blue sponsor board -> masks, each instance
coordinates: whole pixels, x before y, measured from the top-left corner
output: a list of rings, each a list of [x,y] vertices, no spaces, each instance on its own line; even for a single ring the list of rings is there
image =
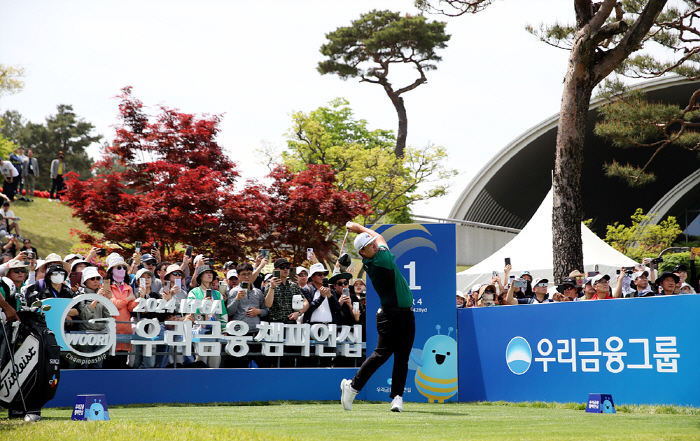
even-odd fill
[[[416,332],[403,399],[416,402],[438,402],[453,401],[457,399],[458,381],[456,326],[456,280],[455,273],[456,261],[455,226],[451,224],[402,224],[398,225],[382,225],[371,227],[385,238],[399,269],[411,288],[414,299],[413,308],[416,320]],[[369,400],[388,400],[391,384],[393,357],[373,375],[364,390]],[[376,345],[377,337],[375,315],[380,306],[379,299],[369,279],[367,285],[367,355],[371,354]]]
[[[575,302],[462,309],[458,310],[459,342],[459,400],[464,402],[475,401],[525,401],[584,402],[590,394],[601,390],[612,396],[620,403],[650,404],[670,404],[700,406],[700,377],[696,372],[700,362],[700,348],[697,341],[700,334],[700,295],[679,296]]]

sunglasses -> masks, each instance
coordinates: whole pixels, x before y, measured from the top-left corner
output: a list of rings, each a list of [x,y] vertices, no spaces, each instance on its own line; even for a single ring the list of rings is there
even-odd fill
[[[279,269],[284,270],[289,270],[291,267],[291,265],[282,265],[278,267]]]
[[[349,282],[347,281],[343,282],[341,281],[336,283],[337,286],[348,286],[349,284]]]
[[[538,284],[534,286],[538,287],[546,287],[549,285],[546,283],[538,283]]]
[[[86,281],[101,281],[101,277],[91,277],[93,278],[86,279]]]
[[[182,277],[183,275],[183,273],[181,272],[174,272],[170,274],[176,277]]]
[[[121,265],[117,265],[115,268],[115,269],[120,270],[125,270],[128,268],[125,266]]]
[[[573,290],[577,288],[573,286],[572,286],[566,286],[565,285],[564,290]]]
[[[26,269],[22,268],[16,268],[11,270],[17,274],[22,273],[26,273],[27,271]]]

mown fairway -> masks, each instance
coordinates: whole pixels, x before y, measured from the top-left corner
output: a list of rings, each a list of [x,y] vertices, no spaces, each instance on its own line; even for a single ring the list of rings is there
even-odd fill
[[[700,413],[699,409],[660,406],[650,407],[621,407],[618,414],[587,414],[581,404],[510,403],[430,404],[406,403],[404,413],[390,413],[388,403],[355,402],[352,412],[344,412],[337,402],[296,403],[276,402],[241,405],[218,405],[198,406],[182,405],[149,407],[145,406],[110,407],[110,422],[72,422],[70,409],[44,409],[44,420],[38,423],[17,423],[4,420],[0,423],[0,439],[34,440],[89,439],[102,441],[121,440],[180,439],[273,440],[296,439],[331,440],[432,440],[455,439],[516,440],[606,439],[663,440],[700,440]],[[6,417],[6,411],[1,411],[0,417]]]

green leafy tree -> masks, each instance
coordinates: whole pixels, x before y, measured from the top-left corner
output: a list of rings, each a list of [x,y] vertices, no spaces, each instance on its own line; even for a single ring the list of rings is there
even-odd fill
[[[51,184],[50,173],[50,164],[56,157],[59,151],[63,151],[68,170],[76,172],[82,181],[92,177],[91,169],[93,162],[86,152],[87,147],[102,139],[102,135],[93,135],[94,126],[75,114],[71,105],[58,105],[56,114],[46,118],[45,124],[40,124],[27,121],[16,111],[6,111],[2,116],[5,123],[0,132],[16,144],[27,149],[32,149],[39,165],[40,175],[37,181],[37,188],[49,189]]]
[[[605,241],[614,248],[637,262],[641,262],[642,258],[656,256],[661,251],[671,246],[676,238],[680,235],[682,231],[677,222],[675,217],[671,216],[657,224],[653,224],[656,213],[645,215],[639,207],[631,217],[631,225],[627,226],[616,222],[612,225],[607,226]]]
[[[674,2],[664,9],[668,0],[603,0],[595,3],[591,0],[572,0],[575,13],[575,23],[533,27],[528,25],[527,30],[547,44],[570,52],[564,83],[557,134],[555,165],[553,180],[553,271],[555,279],[561,279],[574,268],[583,268],[583,255],[581,233],[582,208],[581,187],[584,153],[584,142],[589,106],[593,90],[612,74],[634,76],[647,75],[652,76],[672,72],[691,77],[696,70],[693,65],[698,58],[695,20],[700,0],[688,0]],[[426,0],[423,7],[447,4],[458,11],[471,12],[489,5],[492,1]],[[647,42],[655,42],[668,49],[665,61],[660,61],[649,52],[640,52]]]
[[[436,182],[455,176],[457,171],[445,167],[448,152],[441,146],[430,146],[420,149],[408,147],[402,157],[397,158],[393,150],[394,137],[392,131],[368,129],[366,120],[356,119],[346,100],[339,98],[330,102],[327,107],[321,107],[308,113],[297,112],[292,115],[293,125],[288,133],[287,152],[282,153],[282,161],[293,171],[307,170],[308,164],[322,164],[331,166],[336,172],[337,185],[341,190],[360,191],[369,196],[372,212],[356,220],[367,225],[381,220],[387,222],[410,222],[410,206],[415,203],[445,195],[450,187]],[[279,155],[269,149],[264,155],[268,164],[274,164]]]
[[[1,97],[17,93],[23,89],[24,83],[21,79],[24,74],[24,69],[20,67],[16,67],[5,65],[0,63],[0,99]]]
[[[607,176],[623,178],[631,187],[640,186],[655,181],[656,176],[647,170],[659,153],[666,148],[681,148],[700,153],[700,89],[693,93],[687,106],[671,105],[660,102],[649,102],[641,90],[630,90],[620,83],[607,85],[604,96],[610,100],[599,108],[604,120],[596,124],[595,131],[597,135],[612,141],[614,146],[627,149],[636,149],[634,154],[648,156],[644,166],[624,164],[615,161],[603,165]]]
[[[398,114],[399,124],[395,148],[395,156],[402,157],[406,148],[407,128],[407,114],[402,95],[428,81],[424,72],[438,68],[434,64],[442,59],[434,50],[444,48],[450,36],[445,33],[445,22],[428,22],[424,16],[401,16],[398,12],[372,10],[352,22],[351,26],[341,27],[325,35],[329,41],[321,47],[321,52],[327,59],[319,63],[318,70],[321,74],[337,74],[342,80],[359,77],[361,82],[367,82],[381,85],[390,99]],[[403,87],[395,87],[389,80],[390,67],[395,64],[408,64],[415,68],[418,76],[413,82]]]

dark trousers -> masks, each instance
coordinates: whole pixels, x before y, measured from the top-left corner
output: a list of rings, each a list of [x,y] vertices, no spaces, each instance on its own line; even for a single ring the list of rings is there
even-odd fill
[[[415,318],[412,310],[404,311],[387,311],[383,310],[376,315],[378,338],[375,350],[362,365],[356,374],[352,382],[352,387],[356,390],[361,390],[370,378],[393,354],[394,358],[390,398],[403,395],[408,371],[408,363],[415,336]]]
[[[14,200],[17,178],[14,178],[13,182],[9,182],[6,180],[3,185],[3,192],[10,200]]]
[[[63,189],[64,185],[63,184],[63,175],[57,175],[57,177],[52,179],[52,183],[50,191],[50,198],[53,199],[60,199],[60,193]],[[57,197],[54,197],[54,193],[55,195]]]

